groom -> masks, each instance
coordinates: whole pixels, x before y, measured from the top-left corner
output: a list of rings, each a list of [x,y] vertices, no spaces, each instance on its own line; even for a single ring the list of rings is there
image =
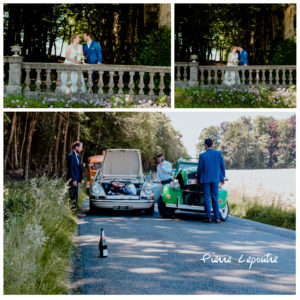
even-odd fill
[[[236,49],[240,52],[238,54],[239,66],[247,66],[249,65],[248,58],[248,52],[241,47],[240,46]]]
[[[83,36],[84,41],[86,42],[83,46],[83,53],[86,58],[88,64],[101,64],[102,62],[102,54],[101,47],[99,43],[100,42],[93,41],[89,32],[85,32]],[[92,75],[92,80],[95,85],[95,78],[96,72],[94,71]]]

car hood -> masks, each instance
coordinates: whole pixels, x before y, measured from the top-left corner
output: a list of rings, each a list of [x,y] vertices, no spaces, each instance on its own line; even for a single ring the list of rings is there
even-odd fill
[[[140,151],[135,149],[107,149],[104,159],[101,177],[106,179],[110,178],[113,179],[118,178],[127,179],[132,179],[143,178],[143,174],[141,160]]]

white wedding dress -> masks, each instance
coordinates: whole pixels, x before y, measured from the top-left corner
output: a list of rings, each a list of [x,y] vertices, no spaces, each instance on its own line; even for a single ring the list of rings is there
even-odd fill
[[[231,78],[229,83],[229,73],[227,70],[225,73],[224,80],[225,78],[224,83],[229,86],[237,84],[241,84],[240,83],[239,73],[237,71],[237,79],[236,76],[236,72],[234,71],[230,71],[230,76]],[[228,57],[228,59],[227,66],[236,67],[238,66],[238,53],[231,52]]]
[[[78,77],[78,73],[74,71],[71,72],[71,88],[67,88],[67,72],[63,71],[61,74],[61,83],[62,81],[61,90],[62,92],[68,94],[72,92],[72,93],[76,93],[78,91],[77,82]],[[71,45],[68,46],[68,49],[70,49],[70,58],[76,60],[81,60],[82,54],[82,45],[78,44],[78,46],[77,50]],[[86,94],[87,90],[83,74],[81,76],[82,87],[81,85],[81,92]],[[78,64],[66,59],[65,59],[64,64]]]

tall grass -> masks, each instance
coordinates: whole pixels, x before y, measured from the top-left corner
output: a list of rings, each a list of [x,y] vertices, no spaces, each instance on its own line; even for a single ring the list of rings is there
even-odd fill
[[[52,180],[45,178],[36,178],[28,182],[5,182],[4,188],[4,294],[68,294],[68,277],[71,265],[72,239],[77,224],[76,219],[70,207],[68,197],[68,191],[64,181],[60,179]]]
[[[239,190],[230,190],[228,193],[228,199],[230,207],[230,214],[239,217],[267,224],[281,227],[294,230],[296,229],[296,210],[295,206],[282,200],[264,192],[256,196],[252,196],[246,195]]]

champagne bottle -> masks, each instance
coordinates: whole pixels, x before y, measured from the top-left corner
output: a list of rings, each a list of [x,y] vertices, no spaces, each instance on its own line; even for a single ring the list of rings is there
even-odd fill
[[[105,237],[104,230],[105,229],[101,228],[101,232],[99,244],[100,257],[103,258],[107,257],[108,255],[108,249]]]

